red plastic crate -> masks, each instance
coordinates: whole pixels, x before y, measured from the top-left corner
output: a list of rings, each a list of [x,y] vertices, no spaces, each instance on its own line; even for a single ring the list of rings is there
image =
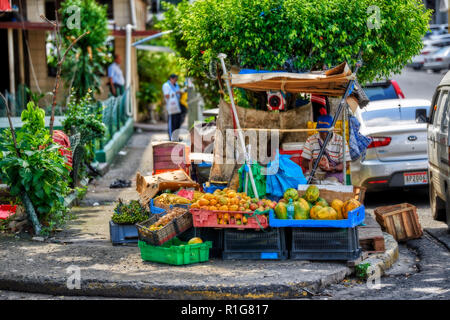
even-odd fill
[[[194,227],[204,227],[223,228],[246,229],[251,229],[260,230],[261,228],[265,229],[269,226],[268,222],[268,218],[264,215],[256,215],[253,217],[249,217],[246,225],[238,225],[234,223],[234,219],[231,219],[230,224],[218,224],[217,219],[217,215],[220,213],[224,214],[227,213],[231,216],[238,214],[247,214],[252,215],[255,213],[251,213],[242,211],[227,211],[215,210],[215,211],[196,208],[192,208],[190,211],[192,215]]]
[[[4,219],[4,220],[8,218],[12,215],[16,213],[17,207],[17,205],[0,205],[0,219]]]

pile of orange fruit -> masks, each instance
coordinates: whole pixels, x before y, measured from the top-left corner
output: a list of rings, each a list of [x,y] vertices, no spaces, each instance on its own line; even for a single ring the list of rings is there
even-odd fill
[[[229,211],[227,212],[217,212],[217,224],[231,224],[246,225],[248,221],[247,217],[243,214],[246,212],[252,213],[256,210],[263,211],[275,207],[276,203],[266,199],[260,200],[253,198],[253,199],[244,192],[238,193],[237,191],[227,188],[221,190],[217,189],[212,193],[205,193],[189,207],[192,209],[198,208],[213,211]],[[241,213],[235,212],[240,211]]]
[[[191,208],[199,208],[208,210],[235,211],[244,211],[253,212],[250,208],[251,200],[253,199],[244,193],[238,193],[234,190],[226,188],[222,190],[216,189],[213,194],[209,193],[205,193],[195,202],[191,206]]]

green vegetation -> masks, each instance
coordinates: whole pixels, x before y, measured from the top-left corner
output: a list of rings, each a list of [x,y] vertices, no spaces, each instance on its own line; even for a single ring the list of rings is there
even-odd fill
[[[60,13],[62,17],[61,32],[65,47],[68,48],[73,41],[87,31],[90,32],[76,43],[76,44],[70,51],[63,65],[63,70],[62,74],[65,79],[67,84],[73,86],[75,95],[79,100],[86,95],[90,88],[94,93],[98,92],[101,85],[101,76],[105,71],[107,65],[112,62],[112,57],[106,46],[106,42],[109,31],[108,30],[107,10],[105,5],[100,5],[94,0],[65,0],[61,5]],[[73,17],[75,11],[68,9],[73,6],[80,8],[80,28],[72,26],[76,22]]]
[[[164,30],[175,30],[170,35],[170,44],[180,55],[180,63],[187,69],[188,74],[204,85],[200,90],[209,104],[216,105],[219,97],[217,84],[215,80],[218,53],[226,53],[229,64],[242,68],[249,68],[263,70],[285,70],[299,72],[313,70],[321,70],[323,66],[332,67],[344,61],[348,62],[351,67],[355,65],[359,52],[362,51],[363,65],[358,74],[360,83],[388,77],[393,73],[399,73],[412,57],[420,52],[422,45],[421,39],[427,31],[432,10],[426,10],[421,0],[363,0],[359,1],[335,0],[212,0],[195,1],[191,4],[185,0],[177,6],[166,4],[168,10],[158,26]]]
[[[11,195],[22,198],[26,191],[37,213],[39,221],[43,226],[42,233],[47,234],[62,226],[68,218],[67,209],[64,205],[64,198],[69,192],[68,183],[70,179],[68,169],[65,163],[65,159],[59,151],[60,146],[53,143],[48,130],[44,125],[44,112],[32,102],[28,102],[27,109],[22,112],[23,127],[16,131],[16,138],[19,154],[17,154],[10,129],[4,130],[0,135],[0,179],[10,187]]]
[[[112,221],[117,224],[134,224],[149,219],[149,212],[141,205],[139,201],[135,200],[131,200],[128,204],[123,203],[123,201],[119,198],[119,202],[115,208],[114,213],[112,217]]]

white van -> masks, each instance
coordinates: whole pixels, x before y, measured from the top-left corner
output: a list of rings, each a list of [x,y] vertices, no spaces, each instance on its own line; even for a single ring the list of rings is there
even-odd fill
[[[430,115],[428,119],[428,130],[427,134],[428,144],[429,191],[430,203],[433,219],[446,222],[450,227],[450,192],[449,188],[450,184],[450,155],[449,150],[450,146],[449,131],[449,125],[450,79],[450,72],[448,72],[438,86],[435,93],[432,101]],[[420,109],[416,113],[416,118],[425,116],[420,114]]]

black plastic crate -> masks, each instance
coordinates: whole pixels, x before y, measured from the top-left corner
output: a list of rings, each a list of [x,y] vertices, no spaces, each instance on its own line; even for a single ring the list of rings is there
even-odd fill
[[[204,241],[212,241],[212,247],[210,250],[210,258],[222,258],[223,246],[223,229],[207,228],[196,228],[192,227],[178,236],[179,239],[183,241],[188,241],[194,237],[200,237]]]
[[[290,259],[301,260],[355,260],[360,256],[361,250],[359,243],[358,231],[356,227],[352,228],[292,228],[290,254]]]
[[[285,234],[284,228],[269,228],[264,231],[244,230],[240,230],[228,229],[224,230],[224,245],[223,260],[240,259],[246,259],[259,260],[264,259],[285,260],[288,256],[288,252],[286,247]]]

